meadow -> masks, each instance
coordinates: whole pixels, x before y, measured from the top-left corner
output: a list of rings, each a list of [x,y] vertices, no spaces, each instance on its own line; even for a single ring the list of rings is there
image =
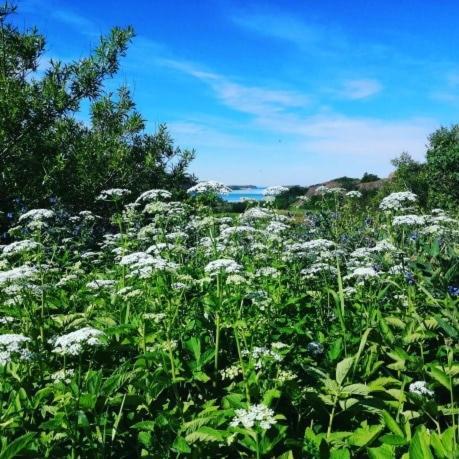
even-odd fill
[[[27,210],[11,222],[9,242],[0,248],[0,459],[16,457],[69,458],[327,458],[455,458],[458,453],[459,232],[456,217],[440,209],[422,212],[415,194],[407,191],[389,194],[374,206],[363,205],[360,192],[322,187],[318,205],[294,220],[276,210],[275,196],[283,191],[279,186],[267,190],[270,200],[250,204],[245,212],[230,216],[214,211],[213,201],[226,187],[215,182],[196,185],[185,200],[175,201],[167,190],[154,189],[135,197],[126,189],[107,189],[98,196],[99,212],[82,211],[72,216],[59,207]]]

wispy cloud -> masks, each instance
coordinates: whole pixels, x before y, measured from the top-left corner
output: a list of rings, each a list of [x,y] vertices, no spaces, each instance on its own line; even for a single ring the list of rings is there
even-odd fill
[[[387,53],[387,48],[381,44],[368,42],[362,43],[356,42],[339,26],[330,22],[317,22],[313,19],[306,21],[298,16],[270,8],[266,8],[259,11],[241,11],[231,17],[232,22],[243,29],[265,37],[285,42],[297,48],[304,53],[311,54],[317,57],[328,58],[332,57],[341,60],[346,56],[368,56],[369,53],[379,56]]]
[[[87,36],[92,37],[100,35],[100,29],[94,21],[72,9],[57,6],[46,0],[23,0],[20,5],[22,11],[52,18],[60,23],[68,25],[77,31]]]
[[[218,99],[227,106],[238,111],[254,115],[261,116],[271,112],[279,112],[289,108],[299,108],[309,104],[310,100],[308,96],[298,92],[290,90],[283,90],[251,85],[240,84],[223,75],[216,73],[203,70],[193,64],[177,60],[164,59],[157,61],[161,64],[170,68],[178,70],[191,76],[209,85]]]
[[[459,70],[455,70],[447,73],[443,81],[442,87],[431,92],[431,98],[436,101],[443,102],[456,105],[459,103]]]
[[[239,130],[242,134],[230,134],[220,128],[226,123],[203,124],[198,121],[172,123],[173,132],[184,141],[192,140],[199,151],[203,151],[205,159],[210,151],[220,153],[220,160],[229,156],[224,168],[233,167],[235,155],[250,152],[250,158],[263,162],[263,154],[270,156],[269,162],[285,172],[284,158],[288,157],[291,168],[288,172],[297,183],[311,183],[318,174],[317,170],[304,170],[305,164],[312,164],[316,161],[327,164],[326,172],[327,176],[362,173],[366,170],[376,170],[386,174],[390,169],[390,160],[406,150],[421,160],[424,154],[426,137],[437,127],[437,121],[429,118],[413,118],[390,120],[371,117],[358,117],[316,108],[315,113],[305,114],[300,108],[299,100],[307,101],[308,97],[299,93],[280,91],[270,88],[233,83],[231,79],[207,70],[201,70],[198,65],[173,60],[162,63],[209,85],[217,99],[233,109],[252,116],[248,121],[240,125]],[[374,80],[353,80],[346,82],[346,97],[357,99],[371,96],[381,90],[382,86]],[[263,169],[267,182],[275,183],[275,167],[269,173]],[[246,140],[255,138],[254,132],[261,133],[257,142]],[[200,170],[207,171],[205,163],[198,163]],[[308,112],[313,112],[315,105],[311,105]],[[225,169],[225,175],[230,177],[229,172]]]
[[[95,36],[100,35],[100,30],[95,23],[86,17],[68,9],[57,9],[52,12],[52,17],[57,20],[74,28],[78,30],[82,33],[89,36]]]
[[[382,91],[383,87],[379,81],[371,79],[357,79],[353,80],[349,80],[344,83],[342,88],[339,92],[339,96],[345,99],[354,100],[365,99],[375,95]]]

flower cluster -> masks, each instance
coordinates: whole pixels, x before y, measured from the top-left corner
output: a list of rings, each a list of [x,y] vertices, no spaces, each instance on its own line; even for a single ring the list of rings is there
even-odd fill
[[[275,197],[280,195],[289,191],[289,188],[282,186],[273,186],[266,188],[263,192],[264,196],[268,196]]]
[[[379,208],[386,211],[399,210],[403,209],[406,205],[410,204],[414,204],[417,200],[417,195],[411,192],[408,191],[404,192],[396,192],[384,197],[380,204]]]
[[[100,346],[102,343],[101,339],[105,334],[101,331],[88,326],[83,328],[59,337],[51,341],[54,346],[53,352],[58,354],[75,356],[81,354],[85,349],[93,347]]]
[[[240,265],[235,261],[231,259],[220,259],[212,261],[205,266],[204,270],[207,274],[211,276],[215,276],[221,273],[230,274],[234,274],[239,273],[242,269],[241,265]]]
[[[26,346],[31,340],[29,338],[19,334],[2,334],[0,337],[0,365],[5,365],[15,360],[26,360],[30,358],[31,354],[28,350]]]
[[[274,416],[274,411],[263,404],[259,404],[255,405],[251,405],[248,409],[239,409],[235,410],[235,416],[231,422],[231,427],[237,427],[240,425],[247,429],[251,429],[255,427],[258,427],[264,430],[268,430],[277,422]]]
[[[127,189],[117,188],[113,188],[111,189],[103,190],[98,196],[95,200],[106,201],[114,201],[119,200],[131,194],[131,191]]]
[[[193,186],[187,190],[187,194],[199,194],[208,193],[223,194],[227,194],[231,192],[231,189],[222,183],[215,181],[204,181],[197,184],[197,185]]]
[[[427,384],[425,381],[416,381],[412,383],[411,383],[409,387],[409,392],[413,393],[417,395],[422,396],[432,397],[434,394],[433,390],[428,389]]]

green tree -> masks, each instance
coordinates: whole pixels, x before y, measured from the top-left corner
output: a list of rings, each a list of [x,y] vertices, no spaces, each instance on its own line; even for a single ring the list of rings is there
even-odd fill
[[[362,183],[366,183],[376,181],[381,179],[375,174],[365,172],[362,177],[360,181]]]
[[[44,57],[46,40],[36,29],[20,31],[8,20],[17,9],[6,2],[0,10],[0,208],[10,209],[13,201],[19,200],[28,206],[44,205],[51,196],[56,196],[66,204],[78,208],[91,207],[97,194],[104,188],[117,187],[130,187],[134,193],[158,186],[166,187],[170,189],[179,188],[192,179],[186,174],[187,167],[195,152],[175,148],[165,126],[160,126],[155,134],[145,133],[145,124],[126,88],[120,88],[116,94],[107,93],[104,88],[104,82],[119,70],[119,63],[134,35],[133,28],[113,28],[107,36],[101,37],[98,45],[88,57],[69,63],[52,60],[44,73],[37,70]],[[77,118],[83,101],[89,101],[91,117],[89,125]]]
[[[459,201],[459,125],[455,124],[449,128],[442,127],[429,136],[429,142],[426,155],[427,165],[427,171],[431,193],[430,198],[432,205],[437,206],[456,206]]]
[[[427,205],[429,194],[429,183],[426,165],[413,159],[408,153],[404,152],[399,157],[392,160],[391,162],[396,168],[392,178],[391,185],[395,190],[409,190],[413,192],[418,196],[420,205],[423,206]]]

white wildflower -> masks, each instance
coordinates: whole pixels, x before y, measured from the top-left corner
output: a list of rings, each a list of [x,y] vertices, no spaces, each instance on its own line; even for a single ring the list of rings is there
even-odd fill
[[[398,192],[392,193],[384,198],[381,202],[379,208],[382,210],[399,210],[403,208],[408,204],[414,204],[417,200],[417,195],[411,192],[408,191],[404,192]]]
[[[215,193],[218,194],[227,194],[231,192],[231,189],[222,183],[215,181],[203,181],[192,187],[187,190],[188,195],[189,194]]]
[[[78,355],[88,348],[99,346],[103,343],[100,338],[105,335],[102,331],[89,327],[85,327],[83,328],[65,335],[63,335],[52,341],[54,345],[53,352],[63,355],[70,355],[74,356]]]
[[[248,409],[235,409],[235,416],[231,422],[231,427],[237,427],[241,424],[245,429],[250,429],[254,427],[259,427],[264,430],[268,430],[273,425],[277,423],[277,422],[274,416],[274,411],[263,404],[259,404],[255,405],[251,405]]]
[[[104,201],[108,201],[117,200],[127,196],[131,194],[131,191],[127,189],[117,188],[114,188],[110,189],[104,190],[97,196],[96,200]]]
[[[204,270],[207,274],[211,276],[215,276],[220,273],[230,274],[234,274],[238,273],[242,270],[242,266],[235,261],[231,259],[219,259],[211,262],[207,264]]]
[[[267,188],[263,191],[263,195],[266,196],[270,196],[275,197],[280,195],[284,193],[289,191],[289,188],[282,186],[272,186]]]
[[[30,338],[24,336],[19,334],[2,334],[0,337],[0,365],[5,365],[9,363],[14,360],[26,360],[30,358],[31,354],[26,347],[27,343],[31,341]]]
[[[434,393],[433,391],[427,388],[427,383],[424,381],[416,381],[412,383],[411,383],[409,387],[409,391],[416,394],[420,396],[426,396],[431,397],[435,394]]]

